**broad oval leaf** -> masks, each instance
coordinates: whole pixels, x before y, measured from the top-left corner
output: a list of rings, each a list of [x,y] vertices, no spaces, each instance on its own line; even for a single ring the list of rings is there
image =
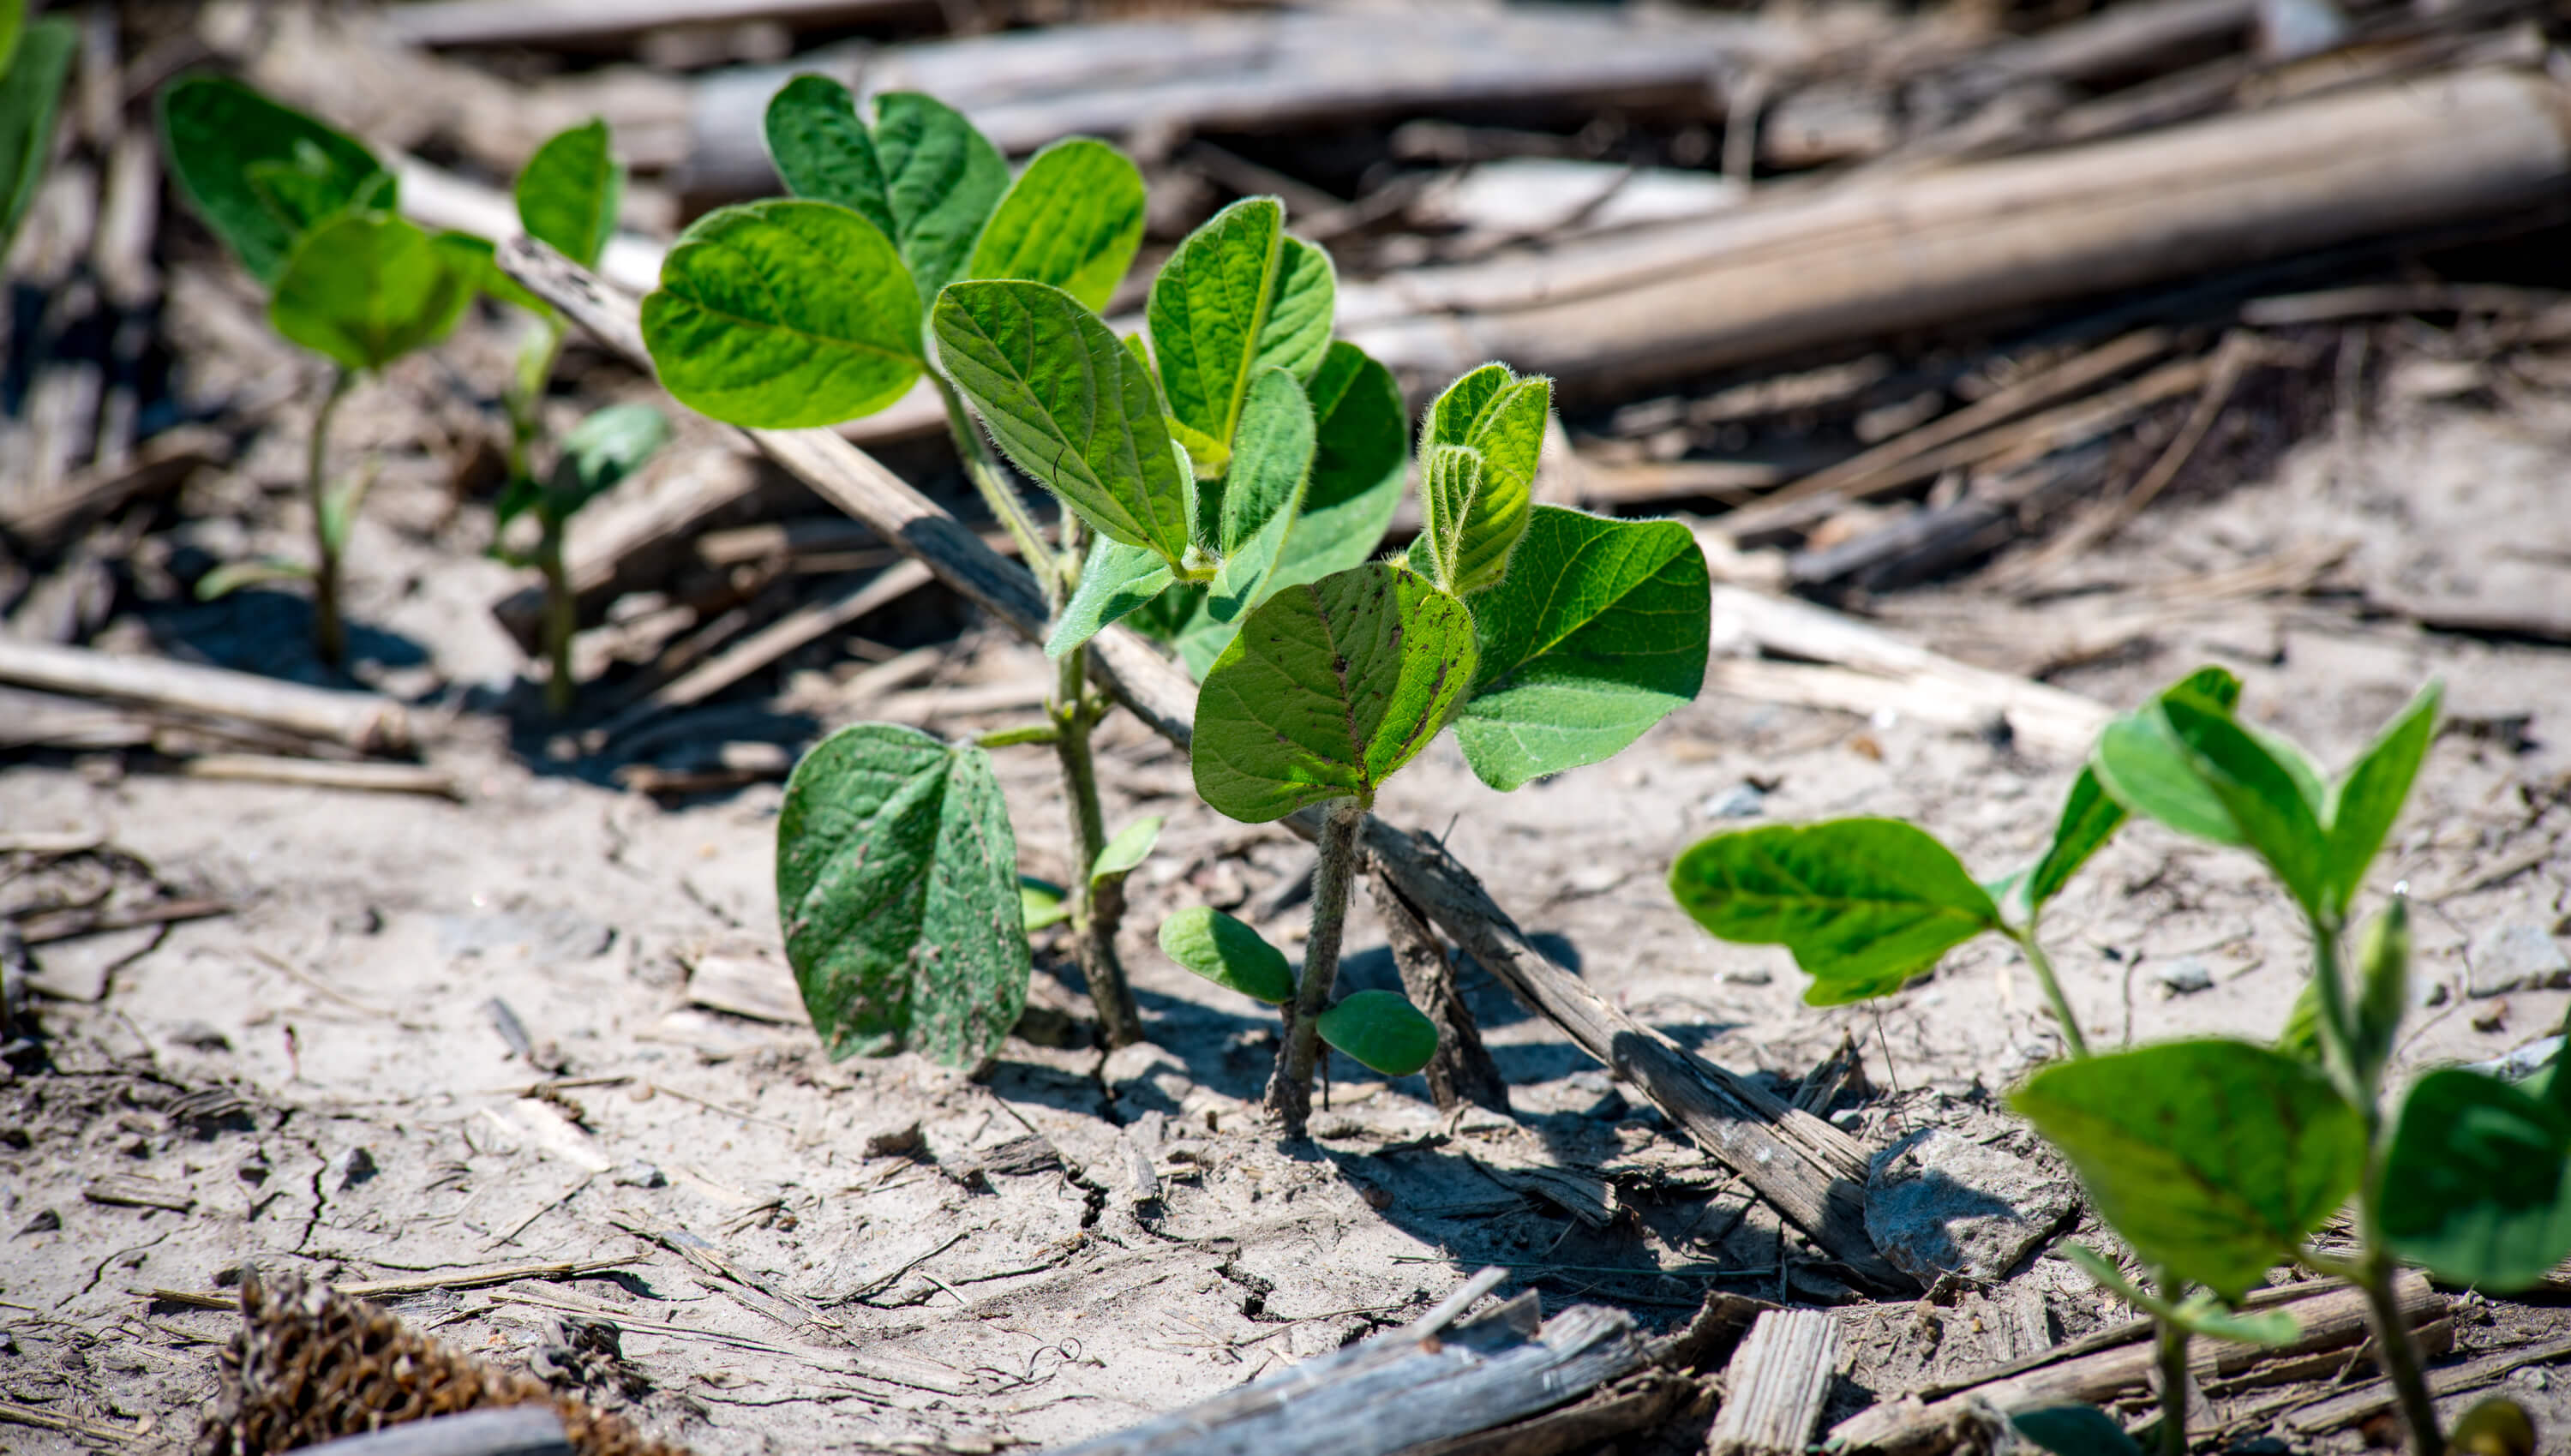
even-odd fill
[[[1024,1009],[1031,967],[1012,826],[987,754],[970,744],[950,746],[911,728],[862,723],[834,732],[803,757],[789,779],[777,824],[776,888],[786,951],[814,1026],[833,1059],[914,1049],[950,1066],[974,1066],[996,1050]]]
[[[2355,1186],[2366,1153],[2363,1119],[2314,1067],[2265,1047],[2227,1040],[2189,1040],[2058,1063],[2039,1071],[2011,1097],[2011,1105],[2072,1162],[2102,1215],[2145,1260],[2237,1301],[2337,1210]]]
[[[1361,990],[1348,995],[1320,1014],[1314,1027],[1321,1040],[1375,1072],[1391,1077],[1410,1076],[1424,1068],[1437,1052],[1438,1034],[1434,1023],[1400,994],[1382,990]]]
[[[1374,556],[1398,506],[1409,461],[1409,427],[1400,391],[1389,370],[1353,344],[1336,340],[1305,386],[1315,421],[1315,449],[1303,502],[1271,579],[1271,590],[1310,581],[1363,564]]]
[[[1151,377],[1099,317],[1057,286],[1022,280],[970,280],[950,284],[941,294],[931,317],[943,369],[981,414],[994,438],[1020,469],[1047,486],[1101,535],[1130,546],[1149,547],[1176,565],[1190,546],[1189,500],[1194,484],[1183,472]]]
[[[1440,446],[1462,446],[1480,456],[1481,474],[1467,516],[1457,530],[1454,589],[1468,597],[1503,581],[1512,553],[1526,528],[1550,405],[1550,380],[1518,377],[1502,364],[1486,364],[1458,378],[1432,403],[1423,425],[1421,451],[1424,459]]]
[[[1175,963],[1210,981],[1274,1006],[1290,1000],[1296,987],[1287,958],[1248,924],[1205,905],[1180,909],[1163,921],[1158,933],[1159,944]]]
[[[514,189],[517,212],[526,233],[586,267],[595,268],[614,233],[623,196],[625,171],[612,154],[608,127],[603,120],[597,119],[563,131],[543,144],[518,175]]]
[[[962,276],[979,279],[1016,278],[1054,284],[1094,311],[1105,310],[1139,250],[1146,220],[1146,189],[1141,173],[1122,152],[1095,139],[1071,138],[1043,148],[999,200],[976,242]]]
[[[1216,622],[1232,622],[1268,596],[1271,575],[1301,510],[1314,452],[1314,421],[1303,387],[1284,368],[1264,368],[1252,389],[1236,438],[1230,471],[1222,486],[1217,536],[1223,562],[1211,586],[1207,608]]]
[[[1170,562],[1153,548],[1128,545],[1108,538],[1091,543],[1082,564],[1082,574],[1074,592],[1057,615],[1044,646],[1047,657],[1057,659],[1087,643],[1109,625],[1151,604],[1174,580]]]
[[[2359,756],[2339,782],[2331,807],[2324,872],[2328,891],[2342,909],[2352,902],[2370,865],[2400,811],[2434,736],[2442,698],[2441,684],[2430,682]]]
[[[1163,816],[1147,816],[1128,825],[1103,846],[1091,869],[1092,881],[1124,876],[1140,865],[1155,845],[1165,822]]]
[[[1316,247],[1283,237],[1283,207],[1275,198],[1249,198],[1227,207],[1186,239],[1154,279],[1146,314],[1162,383],[1174,417],[1229,450],[1252,382],[1264,367],[1283,367],[1300,378],[1310,378],[1326,356],[1335,294],[1327,257]]]
[[[786,429],[829,425],[878,411],[905,394],[921,373],[920,300],[889,240],[860,215],[829,203],[770,201],[717,211],[691,225],[666,256],[659,288],[642,300],[642,330],[665,387],[682,402],[717,419],[754,428]]]
[[[279,334],[352,370],[376,370],[403,354],[444,336],[471,300],[479,278],[457,262],[459,257],[411,223],[386,213],[347,214],[305,235],[277,276],[269,306],[269,320]]]
[[[1785,944],[1813,983],[1804,998],[1811,1005],[1841,1004],[1890,993],[1937,961],[1949,948],[2001,924],[1993,900],[1943,844],[1913,824],[1885,818],[1849,818],[1802,825],[1776,825],[1717,834],[1684,850],[1670,871],[1670,887],[1681,908],[1717,937],[1739,943]]]
[[[1534,509],[1508,577],[1472,602],[1479,653],[1477,681],[1455,723],[1458,742],[1477,776],[1494,788],[1510,791],[1537,776],[1603,760],[1620,751],[1674,710],[1694,699],[1702,686],[1710,648],[1710,572],[1690,529],[1674,521],[1617,521],[1549,505]]]
[[[875,120],[871,130],[859,119],[851,93],[836,81],[808,73],[794,77],[771,101],[765,122],[771,156],[791,193],[853,209],[891,240],[925,310],[945,283],[961,275],[979,235],[1009,186],[1005,158],[963,116],[938,101],[918,93],[892,92],[874,97]]]
[[[2177,694],[2161,704],[2163,715],[2201,781],[2221,800],[2230,818],[2308,913],[2319,915],[2331,900],[2324,881],[2325,845],[2316,797],[2317,774],[2297,769],[2300,750],[2271,742],[2199,698]]]
[[[2395,1252],[2445,1278],[2503,1293],[2535,1283],[2571,1250],[2571,1120],[2560,1108],[2494,1078],[2458,1069],[2443,1069],[2419,1079],[2402,1106],[2385,1162],[2380,1219],[2382,1233]]]
[[[302,231],[257,185],[252,172],[262,164],[297,171],[324,182],[343,207],[365,195],[376,209],[392,207],[388,176],[371,153],[353,139],[237,81],[197,74],[172,83],[160,96],[160,114],[165,148],[174,174],[196,209],[252,274],[265,284],[274,284]],[[336,211],[317,196],[305,199],[303,210],[315,221]]]
[[[1378,786],[1431,740],[1472,678],[1476,659],[1471,618],[1464,606],[1412,572],[1371,563],[1281,592],[1253,611],[1205,677],[1198,704],[1191,763],[1199,795],[1219,811],[1246,822],[1272,821],[1306,805],[1348,795],[1369,801]]]
[[[47,17],[23,28],[22,0],[11,0],[5,10],[11,22],[8,35],[0,40],[0,256],[5,256],[51,156],[59,95],[79,40],[76,26],[62,17]]]
[[[2104,789],[2126,808],[2188,836],[2224,844],[2243,844],[2248,841],[2219,794],[2203,779],[2186,747],[2173,728],[2165,711],[2168,703],[2186,695],[2175,690],[2142,707],[2117,717],[2105,728],[2089,761]],[[2215,704],[2220,711],[2229,712],[2230,704]]]
[[[2103,787],[2095,768],[2085,763],[2066,798],[2053,835],[2040,859],[2027,871],[2025,884],[2029,911],[2035,913],[2065,888],[2073,875],[2121,826],[2128,814],[2123,804]],[[2162,694],[2192,693],[2228,710],[2238,701],[2240,681],[2223,668],[2206,666]]]

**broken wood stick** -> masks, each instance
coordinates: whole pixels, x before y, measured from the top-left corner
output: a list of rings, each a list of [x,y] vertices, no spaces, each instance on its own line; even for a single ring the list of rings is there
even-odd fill
[[[2536,72],[2493,68],[2385,85],[2111,142],[1891,179],[1860,179],[1731,210],[1726,215],[1524,256],[1406,272],[1340,289],[1342,333],[1399,371],[1442,380],[1495,357],[1588,394],[1817,347],[2180,278],[2367,239],[2512,213],[2558,193],[2571,172],[2571,109],[2562,84]]]
[[[211,753],[180,760],[179,770],[184,776],[291,784],[372,792],[415,793],[461,800],[462,794],[451,773],[428,765],[390,762],[328,760],[246,753]]]
[[[1460,995],[1444,945],[1420,913],[1382,873],[1370,873],[1365,877],[1373,903],[1384,921],[1389,946],[1407,997],[1437,1028],[1437,1048],[1422,1071],[1436,1108],[1448,1114],[1474,1104],[1505,1114],[1511,1110],[1507,1086],[1480,1037],[1477,1024]]]
[[[625,51],[642,32],[669,27],[723,26],[765,21],[789,26],[837,26],[919,9],[926,0],[633,0],[603,8],[592,0],[427,0],[386,9],[381,22],[396,41],[424,47],[521,47],[540,49]]]
[[[642,1254],[603,1259],[543,1261],[390,1279],[341,1282],[329,1287],[348,1297],[379,1300],[442,1290],[482,1287],[531,1279],[558,1279],[579,1277],[637,1263]],[[180,1290],[158,1287],[137,1291],[154,1301],[221,1310],[237,1309],[241,1301],[237,1290]]]
[[[234,453],[231,436],[207,426],[182,425],[158,434],[120,462],[93,466],[42,492],[12,496],[0,509],[0,528],[35,553],[51,552],[90,524],[133,501],[172,492],[200,467],[227,463]]]
[[[1826,1440],[1832,1449],[1895,1456],[1926,1456],[1955,1448],[1993,1416],[2060,1404],[2098,1404],[2141,1396],[2151,1388],[2157,1357],[2148,1320],[2133,1320],[2085,1340],[2015,1363],[1969,1384],[1931,1388],[1872,1406],[1833,1427]],[[2191,1364],[2200,1380],[2246,1380],[2262,1368],[2348,1348],[2369,1336],[2363,1291],[2346,1285],[2314,1283],[2267,1293],[2286,1296],[2252,1300],[2261,1306],[2291,1308],[2301,1326],[2295,1340],[2280,1348],[2211,1340],[2193,1342]],[[2413,1271],[2401,1277],[2395,1293],[2403,1316],[2414,1328],[2433,1327],[2447,1316],[2447,1299]]]
[[[1877,1254],[1863,1224],[1864,1150],[1846,1134],[1684,1048],[1601,998],[1588,984],[1550,959],[1443,848],[1369,816],[1361,833],[1366,850],[1420,910],[1522,1002],[1560,1025],[1590,1055],[1623,1077],[1838,1261],[1870,1285],[1897,1290],[1912,1283]],[[930,570],[975,605],[1030,642],[1042,642],[1050,624],[1044,598],[1026,569],[992,551],[961,522],[846,440],[829,431],[745,431],[771,458]],[[1101,686],[1159,734],[1184,750],[1191,743],[1197,687],[1147,640],[1119,625],[1092,639],[1089,668]],[[505,270],[623,355],[648,368],[636,303],[540,243],[520,237],[501,245],[498,256]],[[1317,817],[1306,813],[1285,821],[1307,838],[1317,833]]]
[[[1836,1372],[1840,1336],[1835,1315],[1823,1309],[1782,1309],[1761,1313],[1726,1368],[1724,1399],[1706,1443],[1711,1456],[1800,1456],[1809,1440]]]
[[[1313,1359],[1138,1426],[1062,1449],[1055,1456],[1386,1456],[1486,1429],[1558,1405],[1643,1366],[1649,1354],[1627,1314],[1580,1305],[1539,1324],[1536,1296],[1528,1292],[1475,1319],[1454,1323],[1463,1303],[1451,1299],[1412,1325]],[[1493,1268],[1465,1288],[1485,1291],[1497,1282]]]
[[[115,699],[255,724],[369,752],[399,753],[413,745],[407,713],[400,704],[380,695],[314,688],[234,671],[164,659],[121,656],[92,650],[0,638],[0,682],[71,696]]]

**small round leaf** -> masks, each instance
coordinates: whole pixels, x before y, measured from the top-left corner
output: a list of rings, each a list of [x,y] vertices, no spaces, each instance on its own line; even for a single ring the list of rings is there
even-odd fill
[[[1286,957],[1245,922],[1206,906],[1192,906],[1176,912],[1162,922],[1158,937],[1163,950],[1177,964],[1213,982],[1272,1005],[1283,1004],[1293,996],[1294,980]]]
[[[1321,1039],[1370,1069],[1387,1076],[1408,1076],[1426,1066],[1437,1050],[1438,1037],[1435,1025],[1398,993],[1368,989],[1350,994],[1318,1017],[1315,1027]]]

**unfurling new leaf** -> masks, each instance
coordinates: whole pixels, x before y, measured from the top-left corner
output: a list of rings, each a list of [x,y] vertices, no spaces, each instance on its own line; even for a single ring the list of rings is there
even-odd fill
[[[968,253],[1009,187],[1008,167],[999,152],[957,112],[925,96],[902,91],[875,97],[876,121],[870,129],[860,118],[848,89],[831,79],[808,73],[792,78],[770,102],[764,127],[771,159],[791,195],[852,209],[892,243],[923,310],[947,281],[962,275]]]

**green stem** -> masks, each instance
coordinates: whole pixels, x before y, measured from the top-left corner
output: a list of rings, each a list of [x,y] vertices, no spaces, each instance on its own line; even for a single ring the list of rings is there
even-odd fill
[[[1317,839],[1310,930],[1283,1047],[1267,1095],[1268,1107],[1282,1118],[1287,1139],[1301,1139],[1308,1121],[1312,1078],[1318,1054],[1317,1018],[1328,1006],[1339,957],[1342,931],[1358,856],[1357,839],[1368,805],[1357,797],[1329,801]]]
[[[1102,1038],[1111,1049],[1143,1040],[1140,1015],[1115,943],[1126,906],[1121,876],[1100,884],[1091,873],[1108,842],[1089,732],[1096,719],[1085,699],[1087,654],[1085,648],[1066,653],[1059,662],[1056,691],[1049,711],[1056,730],[1054,744],[1062,769],[1073,832],[1072,922],[1082,970],[1100,1017]]]
[[[1055,724],[1048,722],[1043,724],[1025,725],[1009,728],[991,730],[978,735],[974,739],[976,745],[988,749],[1028,744],[1054,744],[1060,739],[1060,729]]]
[[[2191,1448],[2188,1433],[2189,1330],[2174,1321],[2163,1319],[2155,1322],[2162,1403],[2161,1446],[2165,1456],[2187,1456]],[[2182,1293],[2181,1281],[2164,1272],[2158,1280],[2163,1300],[2175,1305]]]
[[[545,644],[551,670],[547,688],[548,710],[557,718],[567,715],[573,706],[576,691],[571,648],[577,628],[577,599],[569,578],[564,556],[565,522],[547,512],[543,520],[543,533],[539,545],[539,565],[546,583]]]
[[[2442,1456],[2445,1447],[2414,1339],[2401,1310],[2394,1285],[2395,1263],[2388,1253],[2373,1246],[2371,1189],[2361,1201],[2360,1227],[2368,1245],[2358,1281],[2365,1294],[2382,1361],[2409,1433],[2412,1456]]]
[[[2037,942],[2035,924],[2031,922],[2023,931],[2011,934],[2033,970],[2059,1024],[2068,1050],[2075,1059],[2083,1059],[2091,1055],[2087,1043],[2050,960]]]
[[[329,526],[328,486],[325,472],[328,434],[337,408],[354,383],[354,373],[343,366],[335,366],[328,391],[317,411],[308,446],[306,481],[316,559],[313,579],[315,610],[314,626],[316,651],[324,665],[336,669],[345,657],[345,633],[340,611],[341,579],[339,544]]]
[[[1006,477],[983,434],[972,425],[960,396],[945,378],[930,371],[947,410],[951,434],[967,474],[993,515],[1012,536],[1024,561],[1044,589],[1049,607],[1058,610],[1067,595],[1062,566],[1050,549]]]
[[[510,427],[510,444],[507,459],[508,475],[513,481],[530,478],[529,454],[541,427],[540,407],[565,335],[565,325],[558,316],[546,315],[522,344],[514,378],[503,399]]]

